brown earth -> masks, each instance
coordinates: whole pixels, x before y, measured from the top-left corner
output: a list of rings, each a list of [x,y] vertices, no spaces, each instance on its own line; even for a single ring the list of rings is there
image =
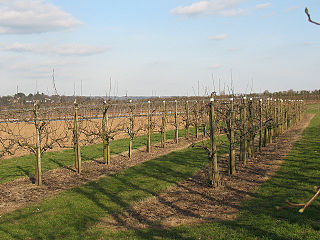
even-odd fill
[[[294,144],[301,136],[302,132],[308,125],[313,116],[307,114],[302,121],[293,128],[287,131],[275,140],[275,142],[262,149],[262,152],[257,154],[256,158],[249,160],[248,164],[244,166],[239,162],[237,162],[237,173],[232,176],[228,176],[228,156],[226,155],[219,158],[219,164],[222,181],[222,186],[216,189],[208,186],[207,180],[207,175],[208,169],[202,169],[186,180],[170,188],[156,196],[151,197],[141,201],[115,216],[109,216],[101,221],[97,226],[117,231],[131,229],[142,229],[150,227],[169,227],[184,224],[190,224],[214,221],[230,220],[234,219],[239,211],[241,201],[252,197],[252,192],[256,190],[260,185],[270,179],[279,168]]]
[[[279,167],[293,145],[299,138],[311,119],[312,115],[306,115],[302,121],[293,128],[287,131],[268,146],[244,167],[238,162],[237,167],[237,173],[231,177],[227,173],[228,156],[219,157],[219,163],[223,186],[217,189],[207,186],[207,169],[200,170],[186,181],[179,183],[160,194],[137,203],[117,216],[105,218],[98,225],[117,231],[132,228],[142,228],[159,226],[164,227],[190,223],[197,223],[216,220],[234,219],[239,210],[241,201],[252,196],[252,192],[261,184],[270,178]],[[73,167],[65,167],[43,173],[43,186],[39,187],[32,184],[29,178],[22,178],[0,185],[0,215],[29,205],[38,203],[61,192],[128,168],[168,153],[188,147],[193,142],[181,139],[178,145],[169,140],[165,149],[155,145],[151,154],[142,149],[135,150],[132,158],[128,160],[127,153],[112,156],[110,166],[105,166],[101,161],[90,161],[83,163],[83,171],[81,175],[77,175]]]
[[[5,183],[0,185],[0,215],[28,205],[36,203],[53,196],[63,191],[74,188],[80,185],[117,172],[150,160],[177,150],[180,150],[189,147],[195,139],[186,140],[186,139],[180,137],[178,145],[172,140],[166,141],[166,148],[161,148],[159,144],[153,145],[151,153],[147,153],[145,148],[137,149],[133,151],[133,156],[129,160],[127,152],[117,155],[111,155],[111,165],[107,166],[102,162],[102,158],[96,161],[89,161],[82,163],[82,171],[81,175],[76,174],[74,167],[72,166],[56,169],[43,173],[43,185],[39,187],[33,184],[31,179],[27,177],[17,179],[11,182]]]
[[[72,138],[73,134],[72,130],[73,124],[73,120],[64,120],[62,121],[55,121],[49,122],[46,128],[45,128],[49,134],[48,143],[53,143],[51,148],[46,151],[58,151],[67,148],[72,148]],[[29,144],[34,145],[36,140],[35,127],[32,122],[24,122],[20,123],[0,123],[0,140],[5,143],[7,139],[19,140],[23,140]],[[85,120],[79,121],[79,128],[88,132],[86,133],[80,133],[79,136],[81,146],[101,142],[101,138],[89,133],[96,133],[101,132],[101,119],[94,119],[92,120]],[[109,127],[112,131],[116,131],[110,135],[113,135],[115,140],[129,137],[128,133],[126,132],[129,125],[129,121],[128,118],[113,118],[109,120]],[[146,126],[147,122],[147,117],[135,117],[135,131],[137,132],[136,136],[144,135],[147,134]],[[15,146],[11,150],[14,155],[5,154],[3,159],[21,156],[29,154],[31,153],[28,149]],[[153,117],[154,126],[153,133],[159,132],[162,120],[162,115],[157,115]],[[167,130],[171,130],[175,129],[174,122],[174,116],[167,116]],[[180,115],[178,119],[179,123],[179,129],[184,127],[183,117]],[[55,143],[55,139],[59,138],[64,138],[63,143],[61,143],[62,147]],[[0,154],[3,148],[0,143]],[[42,143],[43,146],[46,140],[46,138]],[[65,139],[64,136],[68,136]]]

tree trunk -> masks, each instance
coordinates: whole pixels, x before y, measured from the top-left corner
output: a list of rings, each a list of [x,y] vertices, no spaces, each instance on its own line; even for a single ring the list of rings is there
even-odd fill
[[[209,168],[209,180],[211,184],[215,187],[221,186],[220,185],[220,178],[219,174],[217,157],[216,136],[216,128],[214,112],[214,96],[215,95],[211,94],[210,105],[210,142],[211,148],[210,152],[211,152]]]

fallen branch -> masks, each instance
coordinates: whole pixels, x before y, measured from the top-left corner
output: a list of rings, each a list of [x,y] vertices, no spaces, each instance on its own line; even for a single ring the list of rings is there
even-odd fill
[[[303,213],[308,206],[320,195],[320,189],[319,187],[315,187],[315,188],[317,191],[315,195],[306,203],[293,203],[288,200],[285,201],[291,206],[302,206],[304,207],[298,210],[300,211],[298,212]]]

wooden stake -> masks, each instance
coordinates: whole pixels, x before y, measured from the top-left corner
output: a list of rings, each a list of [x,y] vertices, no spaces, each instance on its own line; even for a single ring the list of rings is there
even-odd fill
[[[179,129],[178,114],[178,103],[176,99],[175,101],[175,143],[178,144],[179,138]]]
[[[148,127],[147,125],[148,130],[147,128],[148,133],[147,146],[147,152],[150,153],[151,151],[151,131],[152,133],[151,124],[151,103],[152,102],[148,101],[148,116],[147,114],[148,120]]]
[[[36,159],[35,178],[35,184],[39,186],[43,185],[42,184],[42,180],[41,163],[41,131],[38,117],[39,115],[39,104],[37,101],[34,105],[34,121],[36,132]]]
[[[78,114],[79,106],[76,100],[74,102],[74,109],[75,113],[74,118],[74,142],[75,160],[75,164],[76,170],[78,174],[81,174],[81,153],[79,141],[79,137],[78,120]]]
[[[230,134],[229,132],[230,137],[229,152],[229,174],[231,175],[235,173],[236,172],[235,161],[235,147],[234,128],[235,119],[234,106],[234,101],[232,97],[230,100],[230,124],[229,128]]]
[[[216,127],[214,113],[214,95],[212,92],[210,100],[210,144],[211,149],[210,151],[211,153],[209,165],[209,180],[211,184],[215,187],[221,186],[220,185],[220,178],[219,174],[217,156],[216,137]]]

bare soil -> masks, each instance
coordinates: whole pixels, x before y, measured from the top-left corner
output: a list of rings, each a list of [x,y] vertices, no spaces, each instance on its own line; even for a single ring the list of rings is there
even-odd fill
[[[153,145],[151,154],[146,152],[146,147],[141,148],[133,151],[133,155],[129,160],[127,151],[121,154],[111,156],[111,164],[107,167],[102,161],[102,159],[84,162],[82,164],[82,171],[81,176],[77,174],[73,166],[67,166],[64,168],[59,168],[43,173],[43,185],[39,187],[32,183],[33,179],[26,177],[17,179],[11,182],[5,183],[0,185],[0,215],[31,204],[37,203],[44,199],[51,197],[63,191],[74,188],[80,185],[97,179],[101,177],[109,175],[150,160],[177,150],[180,150],[189,147],[195,139],[186,140],[186,139],[180,137],[178,145],[172,140],[166,141],[166,148],[161,148],[159,144]]]
[[[162,227],[176,226],[182,224],[196,223],[231,219],[235,218],[239,210],[241,201],[252,196],[252,192],[271,177],[280,166],[283,160],[290,151],[294,143],[300,138],[302,131],[306,128],[313,116],[307,114],[302,121],[279,137],[274,142],[263,149],[262,153],[258,153],[255,159],[249,160],[246,167],[237,162],[237,173],[232,176],[228,175],[227,170],[228,156],[220,156],[219,161],[220,171],[223,184],[220,188],[214,189],[207,184],[207,168],[200,170],[188,179],[156,196],[141,201],[116,216],[109,216],[101,221],[98,225],[116,231],[133,228]],[[70,166],[49,171],[43,174],[43,185],[39,187],[32,184],[32,179],[25,177],[0,185],[0,215],[4,214],[23,207],[38,203],[43,200],[50,198],[63,191],[74,188],[83,184],[128,168],[174,151],[186,148],[195,140],[180,139],[179,145],[169,140],[165,149],[155,144],[152,153],[146,153],[145,148],[134,150],[133,158],[129,159],[126,153],[112,156],[110,166],[106,166],[102,161],[90,161],[83,163],[83,170],[81,175],[76,174],[74,167]]]
[[[73,147],[72,137],[73,135],[72,129],[73,125],[73,120],[66,120],[62,121],[50,121],[46,127],[47,132],[45,133],[49,135],[48,142],[46,142],[46,138],[43,139],[42,144],[49,143],[52,147],[46,151],[58,151],[64,149]],[[36,138],[35,131],[35,127],[33,122],[21,122],[13,123],[0,123],[0,140],[5,142],[11,139],[16,142],[18,140],[25,142],[31,145],[35,145]],[[129,125],[129,118],[111,118],[109,121],[109,126],[110,130],[115,132],[111,134],[114,140],[128,138],[127,129]],[[85,129],[90,133],[98,133],[101,129],[101,119],[93,119],[91,120],[83,120],[79,121],[79,129]],[[137,132],[136,136],[139,136],[147,134],[147,117],[137,117],[135,120],[135,131]],[[93,134],[89,134],[79,133],[80,143],[82,146],[91,144],[101,142],[100,138]],[[6,159],[26,155],[31,153],[29,149],[18,147],[17,144],[11,149],[12,155],[5,153],[2,159]],[[160,132],[160,128],[162,120],[162,115],[155,115],[152,119],[154,123],[154,127],[153,132],[156,133]],[[170,115],[167,118],[167,130],[171,130],[175,129],[174,122],[174,116]],[[179,115],[178,121],[179,123],[179,128],[184,128],[183,116]],[[63,142],[59,144],[55,143],[55,139],[59,139],[64,138]],[[0,145],[0,152],[4,147]]]
[[[141,201],[117,215],[104,218],[97,226],[117,231],[129,229],[142,229],[150,227],[169,227],[184,224],[192,224],[213,221],[231,220],[236,218],[240,208],[241,201],[251,198],[255,190],[263,183],[270,179],[279,168],[291,149],[294,143],[300,138],[303,131],[308,125],[314,115],[306,115],[302,121],[293,128],[287,131],[279,137],[273,143],[262,149],[262,152],[257,154],[255,159],[250,159],[245,167],[239,162],[237,162],[237,173],[231,177],[228,173],[228,156],[226,155],[219,158],[219,164],[222,181],[222,186],[216,189],[209,186],[207,180],[207,168],[200,170],[188,179],[168,189],[160,194]]]

